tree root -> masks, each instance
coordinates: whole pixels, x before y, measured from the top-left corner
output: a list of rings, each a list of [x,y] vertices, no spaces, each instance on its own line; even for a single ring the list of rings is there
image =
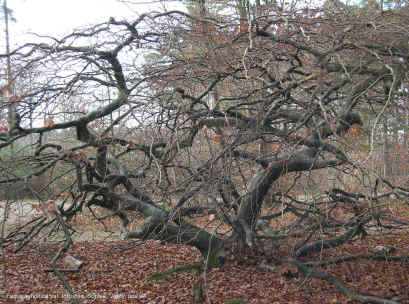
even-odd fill
[[[200,263],[195,263],[191,264],[188,264],[180,266],[177,266],[167,271],[154,273],[146,278],[146,280],[150,281],[155,280],[159,280],[164,279],[173,274],[194,269],[201,270],[202,266],[202,264]]]
[[[194,284],[193,289],[193,297],[192,304],[199,304],[204,302],[205,300],[203,293],[202,281],[200,279]]]
[[[366,303],[393,304],[399,304],[399,302],[372,296],[366,296],[354,293],[345,285],[341,281],[327,273],[319,271],[307,266],[304,264],[294,259],[291,258],[282,260],[283,262],[287,262],[297,266],[298,269],[306,275],[330,282],[336,287],[339,292],[346,296],[354,299],[361,302]]]
[[[227,304],[241,304],[245,303],[245,300],[241,298],[234,298],[236,299],[232,299],[224,303]]]

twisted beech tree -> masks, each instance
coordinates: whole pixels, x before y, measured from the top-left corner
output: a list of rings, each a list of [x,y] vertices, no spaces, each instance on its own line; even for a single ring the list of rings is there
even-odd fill
[[[14,87],[25,87],[9,98],[18,113],[8,124],[3,120],[0,144],[2,150],[24,146],[23,153],[4,157],[0,183],[9,185],[19,183],[46,208],[46,200],[60,201],[58,216],[30,222],[25,234],[10,233],[2,242],[24,244],[50,223],[70,220],[86,208],[102,207],[122,220],[124,238],[154,239],[187,244],[198,248],[204,257],[213,256],[215,264],[230,253],[235,244],[266,249],[266,240],[278,246],[286,243],[289,248],[287,261],[296,265],[300,270],[335,284],[341,292],[359,300],[380,302],[384,300],[354,294],[337,280],[311,267],[366,257],[350,256],[328,261],[313,262],[315,254],[354,241],[360,236],[387,230],[405,228],[401,221],[399,226],[383,207],[390,194],[402,199],[409,196],[408,190],[380,177],[367,165],[376,145],[373,135],[385,110],[393,106],[407,109],[407,79],[409,63],[409,18],[406,8],[394,11],[367,13],[356,8],[327,6],[322,10],[294,6],[289,8],[257,3],[255,7],[226,7],[222,10],[211,9],[202,1],[198,10],[143,14],[134,20],[118,20],[111,17],[108,22],[76,31],[63,38],[39,37],[40,43],[28,43],[12,51]],[[212,230],[195,224],[191,217],[193,213],[208,219],[206,209],[216,210],[221,229]],[[135,210],[145,218],[134,232],[128,230],[128,213]],[[348,175],[355,187],[342,187],[335,177]],[[285,214],[289,219],[284,226],[269,225]],[[47,184],[35,188],[36,181],[46,176]],[[296,258],[310,256],[312,261],[300,263]],[[358,143],[369,142],[363,154]],[[314,176],[323,179],[314,184]],[[299,196],[302,188],[308,195]]]

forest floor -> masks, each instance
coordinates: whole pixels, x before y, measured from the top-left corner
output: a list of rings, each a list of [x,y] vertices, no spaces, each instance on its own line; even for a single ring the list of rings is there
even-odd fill
[[[206,303],[269,303],[273,304],[296,303],[359,303],[352,299],[342,296],[332,284],[299,274],[295,266],[277,261],[289,255],[290,244],[280,244],[267,253],[263,250],[245,251],[238,248],[222,267],[216,267],[199,272],[195,270],[179,272],[160,280],[147,280],[152,273],[166,271],[178,266],[200,261],[200,253],[195,249],[188,246],[165,244],[155,241],[144,242],[119,240],[119,234],[104,232],[101,224],[76,223],[80,232],[66,254],[82,261],[84,265],[78,273],[64,273],[65,277],[81,303],[192,303],[193,296],[192,289],[194,284],[200,280],[203,287]],[[53,274],[44,272],[63,243],[49,239],[45,242],[30,243],[15,254],[12,245],[0,252],[0,303],[72,303],[68,293],[60,280]],[[409,304],[409,259],[404,261],[384,261],[362,260],[317,268],[339,278],[350,290],[361,294],[381,297]],[[335,249],[327,250],[312,260],[326,259],[360,253],[374,253],[377,246],[392,246],[397,249],[394,255],[409,255],[409,234],[407,230],[400,233],[378,237],[369,235],[365,238]],[[409,205],[396,205],[393,211],[409,220]],[[115,228],[113,221],[104,228]],[[63,269],[64,265],[56,263]]]

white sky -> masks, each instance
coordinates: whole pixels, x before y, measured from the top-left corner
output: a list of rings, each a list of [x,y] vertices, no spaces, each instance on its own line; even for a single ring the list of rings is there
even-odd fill
[[[118,20],[126,18],[133,18],[142,13],[154,9],[159,9],[165,7],[173,9],[182,7],[178,1],[166,1],[132,0],[137,5],[128,6],[116,0],[7,0],[8,7],[12,9],[17,22],[10,22],[10,38],[12,46],[26,42],[32,41],[36,39],[31,35],[26,35],[31,32],[43,35],[58,36],[70,33],[73,28],[108,21],[111,16]],[[4,20],[2,20],[0,26],[1,31],[4,32]]]
[[[9,22],[10,41],[12,50],[18,46],[28,42],[39,42],[39,38],[31,33],[35,33],[39,35],[48,36],[61,37],[70,33],[76,28],[103,22],[107,22],[111,16],[117,20],[128,19],[132,20],[137,18],[140,14],[154,10],[158,11],[180,9],[184,7],[179,0],[129,0],[136,5],[126,5],[117,0],[7,0],[8,7],[13,10],[13,16],[17,22]],[[0,53],[5,53],[5,42],[4,35],[5,27],[3,7],[3,1],[0,0]],[[0,83],[4,81],[4,79],[0,79]]]

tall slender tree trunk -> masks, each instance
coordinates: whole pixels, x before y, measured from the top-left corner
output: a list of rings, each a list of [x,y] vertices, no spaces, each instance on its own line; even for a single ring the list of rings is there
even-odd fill
[[[392,173],[391,170],[391,166],[392,166],[391,162],[390,147],[389,137],[388,130],[388,118],[386,117],[384,118],[383,127],[383,132],[384,138],[383,147],[383,151],[384,171],[384,177],[390,177]]]
[[[14,124],[15,115],[14,114],[15,110],[10,98],[12,96],[13,88],[12,77],[11,62],[9,54],[10,54],[10,48],[9,25],[9,13],[7,5],[7,0],[4,0],[3,5],[5,24],[5,41],[6,45],[7,63],[7,74],[8,92],[9,96],[8,101],[9,102],[7,107],[8,109],[8,117],[9,131],[11,131],[11,128]],[[12,144],[11,147],[12,149]]]

